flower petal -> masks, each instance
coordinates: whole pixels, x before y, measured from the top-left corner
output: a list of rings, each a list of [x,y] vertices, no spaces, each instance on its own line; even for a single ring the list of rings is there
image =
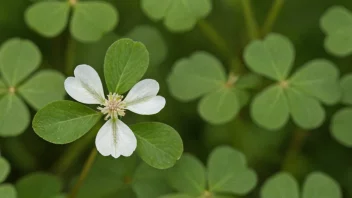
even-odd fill
[[[150,79],[146,79],[137,83],[130,91],[126,97],[124,101],[125,103],[126,101],[126,109],[127,109],[135,113],[145,115],[150,115],[158,113],[161,109],[163,109],[166,103],[165,98],[161,96],[157,96],[157,94],[159,90],[159,85],[157,81]]]
[[[75,68],[74,73],[75,77],[68,77],[64,82],[66,92],[74,99],[82,103],[89,104],[100,104],[104,102],[104,93],[102,83],[98,74],[91,66],[87,65],[79,65]]]
[[[120,120],[114,121],[110,118],[103,126],[99,131],[96,137],[95,143],[98,151],[104,156],[108,156],[110,155],[117,159],[121,155],[126,156],[130,156],[135,150],[137,146],[137,140],[134,134],[129,127]]]

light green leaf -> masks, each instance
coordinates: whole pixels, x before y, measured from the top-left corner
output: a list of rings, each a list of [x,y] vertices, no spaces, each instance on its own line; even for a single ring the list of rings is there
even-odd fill
[[[254,121],[261,126],[269,130],[277,130],[285,125],[289,118],[289,107],[284,92],[284,88],[278,85],[272,85],[260,93],[256,96],[251,104],[251,116]]]
[[[332,136],[339,142],[345,146],[350,147],[352,147],[352,130],[351,132],[352,124],[352,108],[344,108],[333,115],[331,126],[331,128]]]
[[[303,187],[303,194],[302,198],[342,198],[342,193],[340,188],[337,182],[332,179],[332,178],[325,174],[317,172],[314,172],[309,175],[306,180]]]
[[[299,187],[297,181],[291,175],[287,173],[281,172],[271,177],[267,180],[265,182],[262,188],[261,189],[261,198],[299,198]]]
[[[16,183],[16,187],[18,194],[18,198],[46,198],[58,195],[60,192],[63,186],[62,181],[57,177],[53,175],[45,173],[37,172],[38,173],[33,173],[22,178]]]
[[[65,94],[64,83],[65,77],[61,73],[54,71],[46,70],[48,71],[41,71],[37,73],[22,85],[20,86],[18,91],[31,106],[36,109],[39,109],[51,102],[64,99]]]
[[[184,154],[174,167],[168,170],[168,179],[171,186],[179,192],[185,193],[189,195],[198,196],[202,194],[206,189],[206,172],[205,168],[201,162],[196,158],[188,154]]]
[[[158,198],[196,198],[198,197],[188,195],[186,194],[168,194],[170,195],[165,195]]]
[[[196,25],[197,21],[204,18],[209,15],[212,9],[212,4],[210,0],[183,0],[179,1],[167,0],[162,1],[156,0],[142,0],[141,5],[144,12],[147,16],[154,20],[159,20],[163,19],[166,27],[171,31],[179,32],[182,31],[187,31],[192,29]]]
[[[25,20],[28,26],[40,34],[46,37],[54,37],[59,35],[65,28],[67,24],[70,10],[70,6],[68,2],[50,1],[42,1],[44,2],[39,2],[32,5],[26,10],[25,15]]]
[[[27,127],[30,121],[30,117],[28,109],[21,99],[16,95],[14,94],[7,94],[0,99],[0,107],[1,111],[0,118],[0,136],[7,137],[12,136],[16,136],[22,133]]]
[[[236,116],[240,109],[240,104],[235,93],[229,88],[224,87],[224,88],[209,94],[204,97],[200,102],[198,108],[198,110],[202,118],[210,123],[215,124],[222,124],[227,122],[231,120]]]
[[[57,144],[64,144],[72,142],[76,140],[88,132],[99,120],[103,115],[82,104],[70,101],[63,101],[65,100],[51,103],[46,106],[42,109],[38,111],[33,120],[33,128],[37,135],[49,142]]]
[[[332,54],[339,56],[346,56],[352,53],[352,13],[344,7],[340,6],[334,6],[329,8],[322,17],[320,22],[322,30],[327,34],[325,41],[325,49]]]
[[[250,73],[240,76],[239,77],[237,81],[235,83],[235,87],[241,89],[251,89],[255,88],[261,84],[262,78],[256,74],[252,73]]]
[[[215,149],[210,155],[208,162],[208,172],[209,188],[211,192],[224,193],[232,193],[238,195],[244,195],[251,191],[255,187],[257,183],[257,177],[255,172],[247,167],[245,156],[240,152],[227,146],[223,146]]]
[[[4,79],[9,86],[14,86],[22,81],[31,74],[34,70],[38,68],[41,60],[41,54],[38,48],[35,44],[28,40],[24,40],[16,38],[7,41],[1,46],[0,51],[0,70],[2,74]]]
[[[10,172],[10,165],[5,158],[1,157],[0,158],[0,183],[4,182],[5,181],[7,177]]]
[[[120,39],[111,45],[107,51],[105,58],[104,65],[104,72],[105,78],[109,91],[121,94],[125,93],[127,91],[139,81],[145,73],[148,67],[149,61],[149,54],[146,48],[143,44],[139,42],[135,42],[130,39]]]
[[[341,79],[340,84],[342,91],[342,102],[345,104],[352,105],[352,74],[347,74],[349,75],[346,75]]]
[[[168,49],[164,40],[164,39],[161,34],[157,29],[152,26],[146,25],[142,25],[135,27],[132,31],[127,34],[127,37],[132,39],[136,41],[142,42],[146,47],[149,52],[150,58],[150,65],[152,66],[156,66],[160,64],[165,60],[167,53]]]
[[[134,175],[132,183],[132,187],[138,198],[155,198],[168,193],[172,192],[171,188],[168,184],[166,180],[165,174],[165,170],[161,170],[153,168],[145,163],[141,163],[138,167]]]
[[[290,78],[289,83],[293,86],[307,94],[315,97],[325,103],[330,105],[335,104],[340,100],[341,94],[341,89],[338,80],[339,76],[339,72],[332,62],[325,60],[319,59],[321,60],[315,60],[311,61],[306,64]]]
[[[86,179],[83,184],[78,193],[77,198],[115,197],[119,196],[123,197],[122,195],[117,193],[118,192],[120,193],[121,189],[123,188],[132,181],[133,183],[133,174],[137,168],[138,160],[135,154],[127,158],[120,158],[116,159],[99,155],[98,155],[91,169],[88,174]],[[106,196],[108,195],[116,195],[114,196]],[[75,183],[76,181],[72,182]]]
[[[304,129],[313,129],[318,127],[323,124],[323,123],[325,119],[325,112],[323,108],[319,102],[315,99],[305,95],[301,92],[293,88],[287,88],[286,90],[288,102],[290,109],[291,114],[294,121],[297,125]]]
[[[272,33],[267,36],[263,41],[257,40],[253,41],[245,48],[244,57],[246,63],[250,69],[257,73],[265,76],[274,80],[281,81],[286,80],[294,62],[295,54],[294,48],[291,42],[285,37],[281,35]]]
[[[183,151],[183,145],[182,140],[177,131],[171,127],[162,123],[153,122],[149,123],[141,123],[130,126],[137,138],[137,151],[140,157],[148,164],[153,167],[160,169],[166,169],[172,167],[181,156]]]
[[[7,184],[1,184],[0,187],[0,197],[5,198],[17,198],[17,194],[16,190],[13,185]]]
[[[226,81],[226,77],[225,72],[222,65],[220,61],[210,54],[205,52],[195,52],[190,58],[186,59],[182,59],[178,61],[174,64],[173,69],[168,79],[168,84],[172,95],[179,100],[185,101],[189,101],[197,98],[205,94],[216,90],[221,88],[225,85]]]
[[[0,78],[0,96],[8,92],[8,89],[4,81]]]
[[[97,2],[94,1],[90,2],[78,2],[75,4],[72,19],[70,26],[70,30],[73,37],[82,42],[88,42],[97,41],[105,34],[113,30],[117,24],[119,19],[117,10],[111,4],[104,2]]]

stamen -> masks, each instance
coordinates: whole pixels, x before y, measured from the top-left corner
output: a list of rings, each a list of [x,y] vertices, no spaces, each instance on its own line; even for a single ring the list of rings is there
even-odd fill
[[[119,95],[115,93],[109,93],[108,97],[107,98],[109,99],[105,99],[104,103],[100,105],[104,106],[96,108],[101,111],[104,114],[108,114],[105,116],[105,120],[107,120],[110,118],[114,119],[118,119],[119,116],[124,116],[125,114],[125,109],[126,105],[125,102],[122,101],[123,97],[122,95]]]

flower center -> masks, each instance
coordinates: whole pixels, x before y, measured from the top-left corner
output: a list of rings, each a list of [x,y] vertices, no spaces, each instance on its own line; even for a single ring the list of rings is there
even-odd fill
[[[110,118],[114,119],[118,119],[119,116],[124,116],[125,114],[125,109],[126,105],[125,102],[122,101],[123,97],[122,95],[118,95],[117,93],[111,93],[108,95],[108,99],[105,99],[104,103],[100,105],[102,105],[102,107],[98,107],[98,111],[99,110],[104,114],[106,114],[105,120],[107,120]]]

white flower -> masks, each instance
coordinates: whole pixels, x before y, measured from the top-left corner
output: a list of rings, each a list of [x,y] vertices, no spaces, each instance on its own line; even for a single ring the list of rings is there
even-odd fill
[[[72,98],[82,103],[89,104],[96,104],[101,105],[97,108],[104,114],[106,114],[105,119],[108,120],[102,127],[97,134],[95,142],[97,149],[103,156],[107,156],[111,155],[115,158],[117,158],[121,155],[126,156],[130,156],[134,151],[136,149],[137,143],[136,137],[129,127],[119,119],[126,114],[125,110],[128,110],[141,115],[150,115],[158,113],[165,105],[166,102],[163,96],[157,96],[159,89],[159,85],[157,81],[150,79],[142,80],[132,87],[124,100],[123,101],[123,96],[116,93],[110,93],[106,100],[104,93],[102,83],[98,74],[91,66],[85,65],[79,65],[75,68],[74,73],[75,77],[68,77],[65,81],[65,90]]]

